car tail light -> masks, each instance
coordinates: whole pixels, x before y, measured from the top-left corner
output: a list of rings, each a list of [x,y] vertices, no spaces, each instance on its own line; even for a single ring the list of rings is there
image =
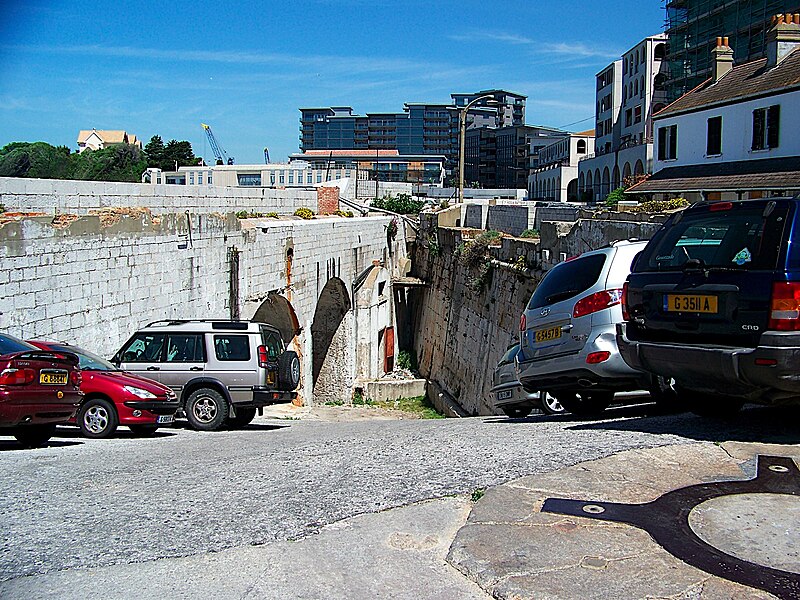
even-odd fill
[[[28,368],[22,369],[8,368],[0,372],[0,385],[24,385],[32,383],[35,378],[35,373],[34,369]]]
[[[73,385],[77,387],[80,387],[82,380],[82,375],[80,371],[76,369],[70,373],[70,380]]]
[[[267,367],[268,354],[266,346],[262,345],[257,347],[258,357],[258,361],[259,367],[263,368]]]
[[[527,328],[526,317],[524,313],[523,313],[520,318],[519,331],[524,332]]]
[[[622,315],[624,320],[627,321],[631,320],[630,317],[628,301],[628,289],[629,285],[626,280],[623,285],[620,302],[621,302]]]
[[[608,290],[600,291],[583,298],[576,303],[573,310],[573,317],[576,318],[590,314],[620,304],[623,290],[621,289]]]
[[[597,351],[599,352],[594,352],[587,355],[586,362],[588,364],[596,364],[601,363],[609,359],[612,354],[608,351]]]
[[[796,331],[800,330],[800,283],[796,282],[775,282],[772,289],[771,310],[768,328],[772,330],[787,331]]]
[[[730,202],[717,202],[709,205],[709,210],[713,212],[720,211],[726,211],[732,209],[734,203]]]

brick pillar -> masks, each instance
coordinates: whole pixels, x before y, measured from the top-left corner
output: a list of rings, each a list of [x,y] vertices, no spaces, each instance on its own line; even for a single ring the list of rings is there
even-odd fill
[[[333,213],[339,209],[339,187],[317,187],[318,207],[318,214],[323,215],[328,215]]]

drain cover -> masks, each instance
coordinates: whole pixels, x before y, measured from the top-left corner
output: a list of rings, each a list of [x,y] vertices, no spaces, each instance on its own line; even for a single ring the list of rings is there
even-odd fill
[[[800,540],[796,516],[800,506],[800,471],[792,459],[785,457],[758,456],[758,472],[754,479],[700,484],[671,491],[651,502],[643,504],[624,504],[556,498],[547,499],[542,507],[543,512],[625,523],[645,530],[666,550],[683,561],[710,574],[766,591],[786,600],[800,598],[800,574],[795,572],[800,561],[797,556]]]

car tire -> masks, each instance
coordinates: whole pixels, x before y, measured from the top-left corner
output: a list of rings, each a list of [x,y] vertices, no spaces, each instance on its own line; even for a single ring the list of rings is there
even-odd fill
[[[579,392],[561,392],[555,395],[559,402],[566,411],[578,417],[593,417],[601,415],[613,400],[614,395],[613,392],[592,392],[583,391]]]
[[[524,418],[528,416],[531,412],[533,408],[532,406],[511,405],[502,407],[501,409],[508,417],[513,418]]]
[[[159,427],[158,425],[142,424],[133,424],[128,426],[133,434],[139,437],[149,437],[155,434]]]
[[[541,409],[544,414],[551,415],[564,414],[566,410],[557,398],[550,393],[542,391],[540,394]]]
[[[691,396],[691,400],[688,405],[691,412],[699,416],[709,418],[722,419],[734,417],[742,408],[745,402],[744,399],[739,398],[707,393],[692,393],[687,391],[683,391],[679,394],[684,397]]]
[[[256,408],[249,408],[245,407],[239,408],[235,408],[235,416],[229,416],[227,420],[227,425],[232,428],[239,428],[247,426],[254,418],[256,414]]]
[[[83,436],[92,439],[104,439],[109,437],[114,434],[118,426],[119,421],[115,407],[110,401],[100,398],[91,398],[83,403],[78,412],[77,422]]]
[[[648,389],[651,398],[655,404],[654,414],[667,414],[686,411],[686,405],[682,397],[678,394],[675,379],[661,376],[653,376]]]
[[[211,388],[199,388],[191,393],[186,402],[185,408],[186,418],[193,429],[200,431],[215,431],[223,425],[228,416],[228,403],[221,393]]]
[[[300,382],[300,362],[297,353],[291,350],[287,350],[279,357],[278,366],[278,388],[283,391],[292,391],[296,389]]]
[[[56,424],[41,424],[39,425],[33,425],[23,426],[15,428],[13,435],[22,446],[29,449],[34,448],[38,448],[44,446],[54,434],[56,429]]]

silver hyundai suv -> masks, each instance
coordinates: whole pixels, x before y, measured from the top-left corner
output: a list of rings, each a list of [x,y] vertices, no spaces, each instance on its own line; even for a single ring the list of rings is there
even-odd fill
[[[515,361],[518,379],[526,391],[549,392],[559,400],[564,409],[576,415],[600,414],[612,401],[615,392],[636,390],[650,387],[650,380],[627,365],[621,357],[616,342],[616,323],[622,321],[621,303],[622,289],[634,258],[647,244],[643,241],[619,241],[605,248],[589,252],[559,264],[549,271],[536,288],[521,318],[520,327],[520,348]]]
[[[225,425],[239,427],[247,425],[264,406],[293,400],[300,378],[300,365],[297,353],[285,349],[279,330],[267,324],[247,321],[195,320],[165,320],[151,323],[136,332],[112,358],[112,362],[123,369],[155,380],[173,389],[178,396],[190,426],[198,430],[213,431]]]

